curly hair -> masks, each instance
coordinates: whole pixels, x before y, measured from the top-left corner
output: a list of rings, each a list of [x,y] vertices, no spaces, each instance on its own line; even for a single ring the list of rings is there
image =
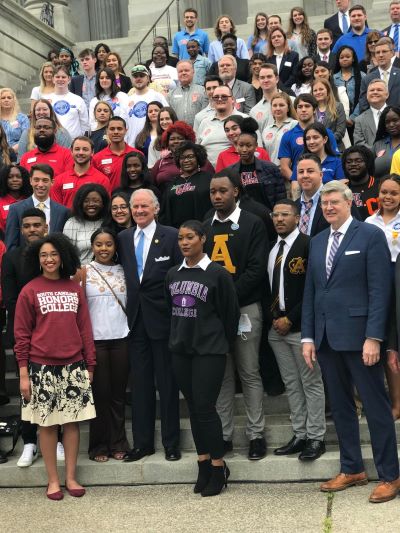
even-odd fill
[[[61,264],[59,270],[60,279],[68,279],[75,274],[80,265],[80,261],[78,249],[75,247],[67,236],[61,233],[52,233],[42,239],[35,241],[26,247],[23,258],[24,262],[24,271],[27,275],[28,280],[39,276],[41,274],[39,256],[40,250],[44,244],[50,244],[56,249],[60,256]]]
[[[328,138],[324,146],[324,149],[327,155],[334,156],[338,155],[333,149],[328,134],[327,129],[322,123],[314,122],[306,127],[303,133],[303,140],[304,152],[312,153],[309,149],[306,142],[306,135],[310,130],[314,130],[322,136]]]
[[[295,30],[296,26],[293,20],[293,15],[295,11],[303,15],[304,19],[301,25],[300,33],[301,35],[301,43],[308,46],[312,40],[313,36],[311,29],[309,25],[307,15],[302,7],[293,7],[290,12],[288,28],[287,35],[288,38],[291,38]]]
[[[28,197],[32,195],[32,188],[30,184],[29,176],[29,172],[23,167],[17,164],[10,164],[1,168],[0,173],[0,197],[6,196],[9,192],[8,180],[11,169],[15,168],[19,170],[22,180],[22,184],[21,188],[19,192],[22,197]]]
[[[181,168],[180,163],[180,159],[183,153],[188,150],[192,150],[196,158],[197,164],[200,167],[204,166],[207,160],[207,153],[206,149],[202,146],[194,143],[190,141],[185,141],[187,142],[182,143],[175,152],[174,157],[175,163],[178,168]]]
[[[367,171],[370,176],[374,176],[375,172],[375,156],[373,152],[368,148],[364,145],[358,144],[345,149],[342,155],[342,164],[344,173],[347,179],[349,177],[346,170],[346,161],[349,155],[355,153],[359,153],[363,159],[366,165]]]
[[[103,204],[102,208],[97,217],[97,220],[104,219],[107,215],[109,211],[110,201],[109,195],[106,190],[102,185],[94,183],[87,183],[78,189],[75,196],[73,200],[73,205],[72,209],[73,215],[77,220],[82,221],[87,220],[87,217],[83,209],[83,205],[84,201],[89,193],[93,192],[97,192],[100,196]]]
[[[152,101],[147,104],[145,123],[141,131],[137,135],[135,142],[135,147],[143,152],[143,150],[146,140],[150,136],[152,129],[152,125],[149,118],[149,109],[152,104],[158,107],[160,112],[163,106],[159,101]],[[158,117],[157,120],[158,122]]]
[[[391,111],[395,113],[396,115],[400,117],[400,106],[387,106],[382,112],[380,116],[375,139],[374,143],[375,142],[385,139],[390,136],[386,129],[386,125],[385,123],[387,114]]]
[[[161,145],[163,149],[168,147],[170,137],[172,133],[177,133],[184,137],[185,139],[190,141],[194,143],[196,138],[195,133],[193,129],[190,125],[183,121],[177,121],[172,124],[163,132],[161,140]]]
[[[120,90],[116,82],[116,77],[113,71],[108,67],[101,67],[97,72],[96,77],[95,88],[96,98],[100,98],[101,95],[106,93],[100,84],[100,76],[104,71],[111,80],[110,94],[109,96],[113,99]]]
[[[217,18],[216,23],[214,29],[215,34],[218,40],[221,40],[222,34],[221,30],[219,28],[220,19],[225,18],[229,19],[229,20],[231,24],[231,28],[228,33],[236,34],[236,27],[233,20],[230,15],[224,14],[222,14]]]

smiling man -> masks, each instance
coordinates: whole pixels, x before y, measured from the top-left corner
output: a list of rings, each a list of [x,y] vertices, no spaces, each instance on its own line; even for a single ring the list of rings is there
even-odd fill
[[[366,39],[369,32],[372,31],[366,24],[367,18],[366,10],[364,6],[358,4],[353,6],[349,9],[350,27],[349,31],[343,31],[343,35],[337,40],[332,50],[332,52],[336,54],[340,47],[345,45],[352,47],[355,51],[359,62],[364,58],[366,45]]]
[[[176,113],[179,119],[193,126],[195,117],[196,114],[201,111],[206,104],[204,97],[205,94],[204,87],[193,82],[194,76],[194,66],[190,60],[183,60],[178,62],[177,67],[178,79],[179,83],[176,88],[171,91],[168,95],[168,99],[169,103]]]
[[[155,219],[159,211],[159,203],[154,193],[146,189],[138,189],[132,194],[130,202],[131,214],[137,226],[123,231],[118,236],[120,261],[124,269],[127,287],[127,310],[128,324],[130,328],[129,347],[132,381],[132,417],[133,449],[126,455],[125,462],[132,462],[155,453],[154,444],[156,409],[156,398],[155,381],[159,393],[160,401],[162,442],[164,447],[166,460],[175,461],[181,458],[179,446],[180,431],[179,426],[179,393],[172,371],[171,355],[168,349],[168,341],[170,329],[170,317],[164,290],[165,277],[170,268],[182,262],[182,257],[178,244],[178,231],[174,228],[158,224]]]
[[[186,8],[183,15],[185,28],[181,31],[179,31],[175,34],[173,39],[172,54],[180,58],[180,60],[189,58],[186,46],[189,39],[195,39],[199,42],[201,50],[204,55],[208,55],[209,43],[209,38],[207,33],[203,30],[197,28],[198,14],[196,10],[192,8]]]

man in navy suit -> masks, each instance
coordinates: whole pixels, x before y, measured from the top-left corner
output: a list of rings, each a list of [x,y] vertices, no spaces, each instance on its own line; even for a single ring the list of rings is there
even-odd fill
[[[391,21],[392,23],[382,31],[383,35],[391,37],[393,39],[395,46],[395,53],[398,57],[400,54],[400,0],[391,0],[389,10]]]
[[[25,200],[12,204],[10,207],[6,225],[5,243],[8,250],[21,245],[21,220],[23,212],[34,207],[42,210],[46,216],[46,222],[49,229],[49,233],[62,232],[66,221],[68,220],[70,213],[66,207],[51,200],[49,196],[50,189],[53,181],[54,172],[51,166],[44,164],[36,164],[31,167],[30,172],[30,181],[33,191],[33,195]]]
[[[182,256],[178,244],[176,229],[158,224],[155,219],[159,209],[158,199],[151,190],[138,189],[132,195],[130,202],[132,216],[137,226],[123,231],[118,236],[118,251],[121,263],[124,269],[127,287],[127,313],[130,330],[129,348],[132,379],[132,416],[133,448],[125,457],[126,462],[136,461],[148,455],[155,454],[154,437],[156,410],[155,380],[159,391],[162,441],[165,451],[165,458],[170,461],[180,460],[181,456],[179,445],[180,428],[179,421],[179,392],[172,372],[171,355],[167,348],[170,330],[170,318],[164,292],[164,283],[166,274],[171,267],[182,262]]]
[[[338,9],[338,12],[324,21],[324,28],[331,30],[333,38],[333,45],[345,32],[346,34],[350,27],[349,8],[350,4],[350,0],[336,0],[336,4]]]
[[[72,76],[69,88],[71,92],[83,98],[88,109],[92,98],[96,96],[96,64],[97,60],[94,51],[90,49],[84,49],[79,54],[79,58],[83,69],[84,75]]]
[[[371,493],[369,501],[375,503],[385,502],[395,498],[400,491],[399,467],[395,429],[389,400],[385,389],[383,364],[380,356],[381,344],[385,338],[390,304],[392,283],[391,258],[385,235],[379,228],[353,219],[351,215],[352,191],[340,181],[331,181],[323,187],[320,194],[323,213],[330,226],[311,240],[302,311],[302,333],[303,355],[309,367],[313,368],[317,356],[328,389],[333,417],[339,442],[341,470],[336,477],[322,484],[320,490],[326,492],[343,490],[349,487],[368,483],[361,453],[358,419],[353,394],[353,385],[357,388],[365,411],[370,434],[374,460],[380,482]]]

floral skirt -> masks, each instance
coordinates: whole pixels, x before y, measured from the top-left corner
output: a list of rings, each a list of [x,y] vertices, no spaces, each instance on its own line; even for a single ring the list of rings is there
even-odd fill
[[[61,425],[95,418],[96,414],[89,374],[83,361],[79,361],[68,365],[57,365],[53,366],[34,363],[29,363],[29,371],[31,386],[31,399],[27,402],[23,398],[21,416],[22,420],[43,426]]]

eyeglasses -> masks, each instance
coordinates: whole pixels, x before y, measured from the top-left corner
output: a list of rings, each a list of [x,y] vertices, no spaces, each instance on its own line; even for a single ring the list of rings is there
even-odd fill
[[[121,204],[123,205],[113,206],[111,207],[111,211],[114,212],[118,212],[119,210],[124,211],[129,209],[129,206],[125,204]]]
[[[213,96],[212,99],[214,101],[224,101],[222,102],[228,101],[229,98],[231,98],[231,96],[225,95],[215,95],[217,96]]]
[[[48,253],[43,252],[39,253],[39,258],[43,260],[49,258],[51,259],[55,259],[59,257],[61,255],[57,252],[56,251]]]
[[[187,155],[183,155],[179,157],[180,161],[184,161],[195,160],[196,158],[197,157],[193,154],[189,154]]]
[[[378,38],[377,40],[372,40],[368,41],[368,44],[376,44],[378,42]]]

